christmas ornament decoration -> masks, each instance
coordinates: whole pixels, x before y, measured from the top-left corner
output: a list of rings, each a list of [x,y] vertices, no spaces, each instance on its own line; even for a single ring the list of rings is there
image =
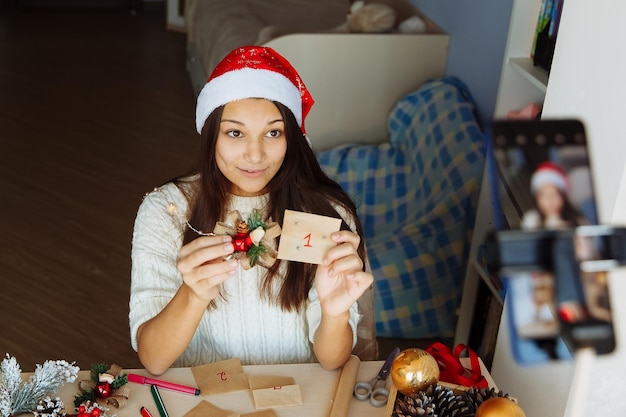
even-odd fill
[[[212,232],[205,232],[194,227],[180,212],[176,204],[169,202],[167,208],[168,213],[179,222],[183,227],[187,227],[200,236],[231,235],[235,253],[229,256],[240,260],[240,265],[246,270],[258,265],[268,268],[274,264],[277,256],[275,239],[281,234],[281,228],[277,223],[264,221],[259,209],[253,209],[248,219],[244,221],[239,211],[228,212],[223,222],[217,222]],[[151,192],[162,192],[158,187]]]
[[[59,398],[51,399],[47,394],[56,392],[59,387],[68,382],[74,382],[78,374],[79,368],[72,363],[62,360],[48,360],[41,365],[37,364],[33,374],[25,382],[22,378],[22,370],[16,359],[7,354],[0,364],[0,417],[7,417],[23,413],[39,413],[38,408],[41,407],[41,415],[56,416],[64,406]]]
[[[281,234],[281,228],[276,222],[265,222],[258,209],[253,209],[248,220],[243,220],[239,211],[232,211],[227,214],[225,221],[216,223],[213,233],[217,235],[224,234],[231,235],[235,252],[233,256],[240,260],[240,264],[246,270],[258,265],[268,268],[272,266],[276,260],[277,253],[275,249],[275,243],[274,239]]]
[[[438,382],[440,372],[437,362],[432,355],[425,350],[417,348],[412,348],[401,351],[395,359],[391,368],[391,376],[394,384],[398,391],[406,395],[410,395],[415,394],[429,386]]]
[[[483,402],[476,411],[475,417],[527,417],[520,406],[513,401],[507,398],[491,398]]]
[[[248,98],[262,98],[284,104],[293,114],[304,134],[304,120],[314,103],[313,99],[296,70],[287,60],[271,48],[260,46],[243,46],[229,52],[216,67],[198,96],[196,110],[196,130],[200,133],[208,117],[215,109],[232,101]]]
[[[82,403],[88,402],[94,406],[100,402],[119,408],[123,407],[126,403],[130,395],[131,389],[126,385],[128,381],[127,375],[121,372],[122,368],[114,364],[110,366],[103,363],[99,363],[91,365],[90,379],[79,381],[79,387],[80,393],[74,398],[74,405],[79,408]]]
[[[112,392],[112,388],[110,383],[105,381],[101,381],[96,384],[96,385],[94,389],[95,391],[96,397],[104,399],[109,397],[110,396]]]
[[[59,417],[117,417],[117,414],[109,415],[108,413],[109,409],[102,405],[97,402],[92,402],[88,400],[87,401],[76,406],[76,414],[65,414]]]
[[[247,223],[243,220],[239,219],[236,225],[236,232],[233,238],[233,244],[235,252],[247,252],[251,248],[252,244],[252,240],[249,234],[250,228]]]
[[[493,388],[470,388],[457,395],[452,389],[434,383],[423,390],[411,395],[406,395],[399,392],[396,397],[391,417],[409,417],[426,416],[449,417],[479,417],[478,410],[486,401],[502,399],[517,405],[507,394]],[[510,414],[497,414],[482,415],[482,417],[509,417]],[[513,414],[510,417],[525,417],[523,414],[519,415]]]

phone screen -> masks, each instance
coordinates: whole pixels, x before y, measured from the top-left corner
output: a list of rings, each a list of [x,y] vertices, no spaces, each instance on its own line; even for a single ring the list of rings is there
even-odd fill
[[[569,231],[569,238],[558,239],[546,249],[549,262],[515,270],[503,269],[514,356],[522,364],[533,364],[553,360],[569,359],[577,348],[591,345],[600,353],[607,353],[615,349],[607,282],[606,271],[596,268],[580,268],[602,258],[604,239],[595,232],[584,232],[598,223],[594,191],[584,126],[577,120],[507,121],[493,122],[493,154],[497,179],[497,197],[500,203],[501,223],[509,230],[532,231]],[[519,235],[534,239],[541,235],[528,233]]]

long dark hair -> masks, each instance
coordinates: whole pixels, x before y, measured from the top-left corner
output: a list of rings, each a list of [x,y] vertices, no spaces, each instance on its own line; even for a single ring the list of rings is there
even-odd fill
[[[570,227],[574,227],[590,223],[586,219],[582,212],[577,209],[570,201],[568,195],[564,191],[559,189],[558,191],[563,202],[563,206],[561,210],[560,217],[563,221],[567,222]],[[541,224],[545,225],[546,221],[546,217],[539,207],[537,195],[534,195],[534,204],[537,211],[539,213]]]
[[[287,142],[286,154],[282,166],[267,186],[270,195],[269,214],[270,218],[282,226],[285,209],[308,212],[337,218],[341,217],[334,208],[333,204],[340,206],[353,218],[356,225],[356,231],[361,238],[358,254],[365,261],[365,251],[362,227],[358,218],[355,205],[341,187],[324,173],[291,111],[280,103],[274,102],[283,117]],[[201,150],[197,168],[192,174],[198,175],[199,179],[192,187],[188,187],[189,176],[181,177],[174,181],[185,194],[190,202],[189,222],[198,230],[208,231],[212,230],[216,222],[224,219],[230,187],[230,183],[217,166],[215,155],[216,142],[223,110],[223,105],[212,112],[201,131]],[[283,261],[278,260],[267,271],[260,293],[268,300],[276,300],[284,311],[297,311],[302,307],[312,286],[316,270],[316,265],[287,261],[286,274],[277,295],[272,292],[274,279],[280,279],[279,270]],[[183,243],[187,243],[198,237],[197,233],[189,229],[185,233]],[[348,224],[342,219],[342,230],[349,230]]]

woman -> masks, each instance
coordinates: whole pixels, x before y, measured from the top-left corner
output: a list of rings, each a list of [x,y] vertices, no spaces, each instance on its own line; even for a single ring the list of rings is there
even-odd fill
[[[561,167],[551,162],[545,162],[538,165],[531,178],[531,191],[535,207],[525,213],[522,222],[522,229],[557,229],[574,227],[588,223],[584,217],[569,200],[568,195],[570,184],[567,174]]]
[[[368,270],[361,228],[354,205],[340,187],[323,173],[304,134],[304,119],[314,102],[297,73],[285,59],[270,48],[242,47],[231,52],[216,68],[198,97],[195,125],[203,140],[197,171],[162,186],[146,196],[138,211],[133,237],[130,312],[131,341],[146,369],[153,374],[161,374],[171,366],[191,366],[237,356],[245,364],[286,363],[318,361],[326,370],[341,367],[349,357],[357,341],[357,327],[361,318],[358,300],[370,305],[372,277]],[[259,259],[233,237],[234,233],[220,233],[241,221],[244,227],[251,219],[269,229],[282,224],[285,209],[309,212],[343,219],[341,230],[330,237],[337,244],[327,252],[321,265],[315,265],[271,259],[279,239],[268,239]],[[363,337],[370,350],[375,352],[372,306],[367,304],[364,321],[371,331]],[[215,235],[216,225],[225,226]]]

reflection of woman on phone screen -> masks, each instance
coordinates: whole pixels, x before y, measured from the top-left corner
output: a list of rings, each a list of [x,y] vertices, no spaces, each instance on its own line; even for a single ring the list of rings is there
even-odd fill
[[[544,162],[537,167],[531,178],[530,186],[535,207],[524,214],[522,225],[522,229],[554,229],[575,227],[589,223],[579,210],[573,206],[568,197],[570,189],[570,183],[567,173],[559,166],[551,162]],[[584,292],[580,281],[573,282],[570,278],[579,275],[573,271],[557,275],[555,285],[558,290],[556,297],[558,313],[562,320],[572,323],[585,320],[587,315]],[[594,249],[593,242],[586,239],[576,239],[576,255],[572,254],[573,258],[588,259]],[[562,272],[573,266],[566,260],[561,267]]]
[[[539,229],[543,228],[550,229],[573,227],[588,223],[584,216],[572,205],[568,198],[568,194],[570,186],[569,178],[564,170],[556,164],[549,162],[544,162],[538,166],[531,178],[531,191],[535,207],[524,214],[522,221],[522,228],[527,229]]]

